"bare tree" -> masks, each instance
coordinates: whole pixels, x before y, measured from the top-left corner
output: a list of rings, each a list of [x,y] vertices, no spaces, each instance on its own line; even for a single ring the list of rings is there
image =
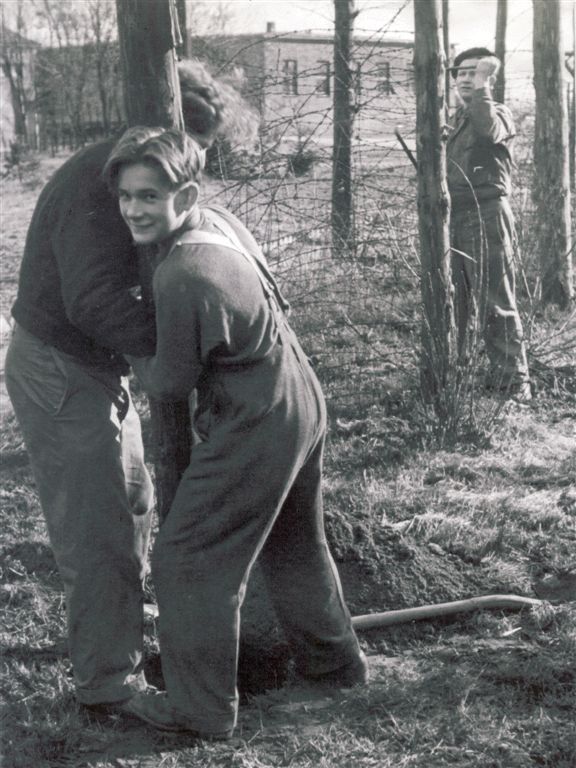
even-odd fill
[[[566,56],[566,66],[572,78],[569,120],[569,145],[570,167],[570,177],[572,190],[576,190],[576,2],[572,10],[572,52]]]
[[[180,91],[176,67],[176,50],[182,38],[174,33],[178,29],[177,12],[173,0],[117,0],[118,28],[128,121],[130,125],[156,125],[183,128]],[[150,406],[156,453],[155,461],[158,515],[162,521],[168,511],[182,472],[189,463],[191,443],[190,415],[188,402],[163,402],[150,399]],[[141,265],[144,299],[151,302],[151,260],[146,249],[141,249]]]
[[[65,132],[71,145],[76,146],[81,142],[82,124],[85,113],[85,90],[90,69],[90,58],[87,46],[89,35],[83,14],[85,6],[76,4],[71,0],[43,0],[38,6],[38,16],[43,22],[48,33],[51,51],[40,51],[37,61],[40,103],[45,106],[48,104],[59,130]]]
[[[337,254],[344,253],[350,248],[352,239],[353,217],[351,151],[353,120],[353,105],[354,101],[353,82],[350,64],[350,51],[353,29],[353,22],[356,15],[354,8],[354,0],[334,0],[335,16],[333,117],[334,123],[333,150],[332,207],[331,215],[333,248]]]
[[[450,35],[449,32],[450,27],[449,20],[450,13],[449,0],[442,0],[442,16],[443,38],[444,51],[446,64],[445,82],[446,108],[448,114],[450,107],[451,83],[451,76],[449,67],[451,60]]]
[[[504,104],[505,98],[505,90],[506,86],[505,81],[506,51],[507,13],[508,9],[507,0],[498,0],[495,39],[495,54],[502,64],[499,70],[494,88],[494,99]]]
[[[235,9],[232,1],[220,0],[177,0],[178,4],[185,6],[185,16],[187,23],[186,29],[193,30],[194,35],[199,36],[213,34],[227,34],[235,14]],[[179,7],[178,11],[181,18],[182,12]]]
[[[443,135],[445,122],[445,85],[444,54],[442,42],[442,20],[440,0],[419,0],[415,4],[415,81],[417,106],[418,204],[421,265],[421,288],[423,308],[422,337],[422,386],[426,400],[433,403],[438,417],[443,420],[447,416],[444,396],[449,375],[454,370],[455,334],[451,282],[449,219],[450,201],[446,178],[446,147]]]
[[[47,45],[39,50],[35,75],[38,109],[41,120],[41,132],[44,140],[48,137],[52,144],[66,141],[75,146],[108,134],[111,128],[113,108],[118,101],[118,51],[115,41],[116,25],[114,0],[30,0],[36,10],[37,22]]]
[[[114,75],[118,60],[116,47],[113,43],[116,32],[116,17],[114,4],[109,0],[88,0],[86,8],[90,25],[90,29],[95,56],[95,63],[97,86],[100,101],[103,132],[107,134],[110,129],[110,119],[111,103],[113,96],[113,91],[110,87]]]
[[[30,73],[32,65],[32,49],[36,46],[26,39],[26,23],[24,13],[23,0],[18,0],[13,9],[14,13],[11,22],[15,26],[12,30],[8,28],[3,7],[2,12],[0,50],[2,71],[8,84],[14,124],[14,139],[20,144],[29,145],[33,137],[29,135],[28,116],[28,108],[32,98],[30,83]]]
[[[534,196],[537,208],[537,232],[541,271],[543,301],[565,307],[574,299],[568,141],[568,125],[559,0],[533,0],[534,17],[533,45],[536,104],[534,148]]]

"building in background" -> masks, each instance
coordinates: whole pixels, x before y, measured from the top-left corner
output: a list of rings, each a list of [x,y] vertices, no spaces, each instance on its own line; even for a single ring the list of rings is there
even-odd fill
[[[273,24],[268,24],[266,33],[245,35],[219,35],[189,38],[188,45],[189,54],[210,61],[217,70],[236,71],[245,94],[260,114],[266,131],[276,131],[280,139],[292,142],[307,140],[311,137],[320,144],[330,144],[332,140],[332,121],[334,40],[333,36],[304,33],[276,34]],[[413,41],[384,39],[374,37],[354,38],[352,49],[353,100],[356,112],[355,137],[366,142],[380,141],[384,134],[392,139],[395,126],[406,121],[414,122],[415,109],[413,66]]]
[[[117,43],[45,47],[5,30],[2,41],[3,62],[11,57],[13,67],[3,70],[2,144],[6,146],[15,141],[40,149],[73,148],[109,135],[121,126],[125,118]],[[215,74],[228,73],[238,84],[261,116],[263,136],[281,150],[284,143],[291,145],[313,142],[323,146],[331,146],[333,129],[332,122],[334,41],[332,36],[306,33],[277,34],[270,23],[263,34],[188,37],[189,55],[209,62]],[[355,108],[355,139],[368,145],[394,140],[394,127],[407,123],[413,131],[415,110],[412,60],[413,41],[365,37],[354,40],[352,48],[353,100]],[[10,77],[20,78],[24,129],[19,116]]]

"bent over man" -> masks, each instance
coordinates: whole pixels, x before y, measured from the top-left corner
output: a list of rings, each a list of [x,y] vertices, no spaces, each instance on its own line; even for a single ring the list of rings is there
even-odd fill
[[[65,586],[69,644],[77,698],[81,704],[116,710],[147,686],[141,667],[143,638],[143,580],[146,570],[153,492],[144,461],[140,422],[130,399],[125,355],[152,355],[155,349],[155,320],[131,290],[139,281],[134,241],[101,174],[115,141],[111,140],[84,149],[67,161],[54,175],[40,195],[29,228],[13,314],[16,324],[6,361],[7,386],[24,437],[55,557]],[[237,118],[248,134],[251,112],[229,84],[214,79],[200,62],[180,62],[179,71],[185,125],[205,147],[218,135],[232,131],[238,139]]]

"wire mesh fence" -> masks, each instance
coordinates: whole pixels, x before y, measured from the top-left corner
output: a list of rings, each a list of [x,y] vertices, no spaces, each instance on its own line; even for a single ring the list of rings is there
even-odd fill
[[[225,74],[240,87],[262,121],[256,150],[245,151],[223,143],[210,153],[204,199],[226,205],[254,232],[293,307],[292,320],[316,365],[331,404],[343,410],[354,407],[355,413],[375,406],[393,409],[400,389],[417,384],[420,311],[416,171],[396,135],[400,133],[408,147],[415,151],[415,102],[411,42],[393,41],[381,34],[356,39],[352,48],[350,98],[354,115],[352,141],[353,240],[346,258],[335,258],[331,246],[331,213],[333,110],[333,37],[294,33],[286,35],[240,35],[198,39],[192,47],[196,55],[211,62],[215,73]],[[530,331],[538,292],[538,255],[534,251],[531,166],[533,126],[533,95],[530,75],[512,74],[507,81],[518,129],[519,150],[512,203],[517,216],[519,246],[519,294]],[[94,123],[91,109],[78,112]],[[96,111],[97,99],[89,101]],[[56,109],[54,121],[62,117]]]
[[[332,254],[330,223],[332,172],[332,114],[317,94],[318,73],[315,67],[298,72],[298,108],[275,101],[284,77],[281,66],[276,81],[270,76],[259,99],[269,99],[260,136],[260,153],[249,158],[238,178],[208,183],[206,198],[225,204],[254,232],[292,305],[294,322],[325,386],[331,404],[343,409],[353,405],[356,410],[390,401],[390,393],[405,385],[406,372],[414,372],[414,332],[418,325],[418,294],[417,221],[414,168],[393,133],[400,126],[406,141],[413,144],[415,111],[407,49],[386,48],[387,66],[383,68],[381,59],[374,64],[372,48],[368,48],[365,61],[357,61],[363,87],[355,86],[355,115],[352,141],[353,219],[354,238],[347,258],[337,258]]]

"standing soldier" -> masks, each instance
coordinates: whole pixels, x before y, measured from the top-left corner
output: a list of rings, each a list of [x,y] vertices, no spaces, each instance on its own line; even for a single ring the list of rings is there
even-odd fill
[[[522,327],[515,296],[514,244],[515,238],[514,222],[508,199],[511,191],[512,145],[516,133],[510,109],[494,101],[491,90],[501,63],[487,48],[473,48],[462,52],[455,58],[452,74],[461,103],[450,122],[451,130],[447,145],[448,183],[451,200],[451,243],[453,251],[453,277],[456,291],[455,306],[460,358],[465,360],[471,320],[476,316],[480,325],[490,364],[489,386],[519,401],[531,400],[528,366]]]

